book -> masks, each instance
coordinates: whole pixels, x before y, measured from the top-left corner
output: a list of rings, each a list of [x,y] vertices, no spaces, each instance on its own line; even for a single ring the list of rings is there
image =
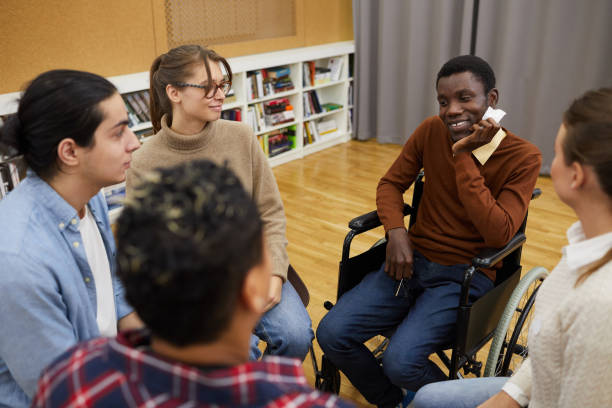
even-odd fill
[[[321,67],[315,67],[315,72],[314,85],[320,85],[331,82],[331,71],[329,68]]]
[[[224,102],[224,104],[230,104],[236,102],[237,98],[235,92],[233,88],[231,88],[225,97]]]
[[[341,109],[343,106],[339,104],[333,103],[326,103],[324,104],[321,105],[322,110],[327,112],[330,111]]]
[[[2,164],[0,164],[0,199],[4,198],[8,193],[9,191],[9,185],[6,173],[6,167]]]
[[[142,114],[143,114],[146,120],[146,121],[150,121],[149,106],[147,102],[143,96],[143,92],[138,92],[133,94],[137,104],[140,106]]]
[[[333,57],[329,59],[328,63],[328,67],[330,70],[330,77],[331,81],[336,81],[340,79],[341,72],[343,63],[343,61],[342,57]]]
[[[265,95],[263,87],[263,76],[261,72],[262,71],[256,71],[255,77],[256,79],[257,90],[258,98],[262,98]]]
[[[306,134],[306,139],[308,141],[304,144],[310,144],[313,142],[313,138],[311,132],[309,122],[304,122],[304,130]]]
[[[139,105],[134,96],[134,94],[129,94],[125,95],[127,99],[127,103],[131,106],[132,109],[136,114],[140,122],[146,122],[148,121],[147,117],[142,110],[141,106]]]
[[[312,91],[311,94],[312,99],[315,110],[316,113],[320,113],[323,111],[320,104],[317,92],[316,91]]]
[[[291,75],[290,74],[290,68],[288,67],[273,67],[275,68],[271,68],[267,69],[268,75],[271,78],[279,78],[287,76]]]
[[[334,119],[325,119],[327,120],[322,120],[317,123],[317,128],[320,136],[328,135],[337,131],[337,127],[336,123]]]

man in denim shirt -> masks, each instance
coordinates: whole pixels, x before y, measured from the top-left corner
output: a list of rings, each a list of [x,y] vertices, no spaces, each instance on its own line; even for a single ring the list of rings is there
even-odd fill
[[[20,101],[18,110],[0,130],[0,144],[11,153],[23,154],[29,168],[27,178],[0,203],[0,271],[0,406],[20,407],[29,405],[41,372],[51,361],[77,342],[102,335],[115,335],[118,324],[121,329],[138,326],[138,320],[123,296],[123,290],[115,274],[115,247],[104,198],[100,191],[102,187],[123,181],[134,150],[138,148],[139,142],[129,129],[126,110],[121,97],[110,82],[96,75],[78,71],[56,70],[41,74],[26,89]]]

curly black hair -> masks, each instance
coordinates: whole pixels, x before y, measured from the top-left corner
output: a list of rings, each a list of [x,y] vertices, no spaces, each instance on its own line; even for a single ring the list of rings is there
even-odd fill
[[[454,74],[465,72],[471,72],[474,76],[480,80],[484,87],[484,93],[488,94],[491,89],[495,88],[496,81],[494,72],[490,65],[483,59],[479,57],[471,55],[463,55],[452,58],[443,65],[437,75],[436,84],[436,88],[441,78],[450,76]]]
[[[232,171],[206,160],[200,160],[165,169],[158,169],[145,175],[141,183],[134,191],[133,198],[127,201],[118,222],[117,236],[118,246],[118,274],[125,286],[126,298],[154,335],[178,346],[215,341],[226,328],[231,320],[246,273],[263,259],[262,223],[255,204]]]

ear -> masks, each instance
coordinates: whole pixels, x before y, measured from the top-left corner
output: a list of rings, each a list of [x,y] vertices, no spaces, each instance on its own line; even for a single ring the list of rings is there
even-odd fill
[[[180,103],[181,99],[181,95],[179,89],[171,84],[167,84],[165,90],[167,95],[170,101],[174,103]]]
[[[499,94],[497,88],[492,88],[487,95],[487,99],[488,105],[492,108],[496,108],[496,105],[498,101]]]
[[[58,159],[60,166],[76,167],[79,163],[79,159],[78,154],[79,147],[74,140],[70,138],[65,139],[61,140],[57,148],[57,153]]]
[[[580,163],[575,161],[571,164],[572,176],[570,187],[575,190],[580,189],[586,184],[587,177],[584,166]]]

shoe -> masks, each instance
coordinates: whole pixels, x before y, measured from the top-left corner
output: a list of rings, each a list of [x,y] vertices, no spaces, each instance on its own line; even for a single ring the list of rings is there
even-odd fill
[[[409,407],[411,403],[415,396],[416,392],[410,390],[402,389],[404,388],[401,389],[403,396],[403,397],[399,404],[395,407],[398,408],[405,408]]]

